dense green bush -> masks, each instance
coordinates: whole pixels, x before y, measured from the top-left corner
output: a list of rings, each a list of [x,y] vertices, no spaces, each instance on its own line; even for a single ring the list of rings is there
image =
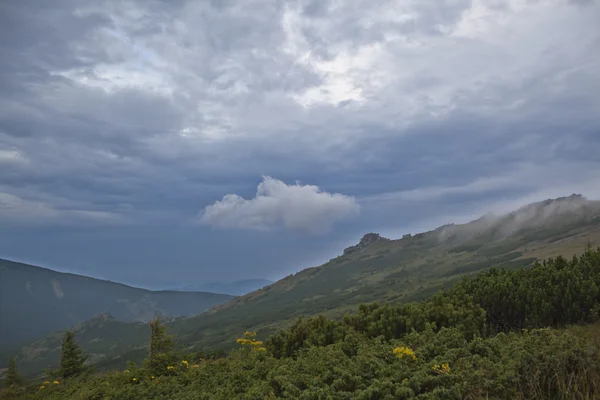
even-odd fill
[[[418,304],[414,303],[395,305],[388,304],[381,306],[377,303],[361,305],[355,315],[347,315],[342,321],[330,320],[322,316],[305,319],[300,318],[290,329],[281,331],[270,338],[267,342],[267,348],[276,358],[293,356],[300,348],[308,346],[324,346],[338,342],[344,339],[349,330],[354,330],[372,338],[382,336],[387,340],[399,338],[413,330],[422,331],[428,323],[434,322],[438,328],[454,326],[458,327],[468,339],[482,333],[485,327],[485,311],[473,302],[470,296],[456,294],[451,297],[442,293],[437,293],[431,300]]]
[[[75,379],[46,387],[31,387],[22,398],[39,399],[258,399],[278,398],[299,399],[483,399],[567,399],[600,398],[600,348],[591,346],[586,338],[569,330],[542,329],[504,334],[489,338],[466,339],[460,329],[455,327],[438,329],[429,323],[422,332],[412,332],[400,340],[387,341],[382,338],[369,338],[351,330],[343,341],[324,347],[313,346],[301,349],[296,356],[277,359],[265,352],[236,350],[225,359],[203,361],[198,364],[185,363],[181,360],[162,376],[154,376],[146,369],[132,367],[124,371]],[[600,325],[588,327],[596,335],[600,334]]]
[[[308,346],[323,346],[335,343],[343,339],[350,328],[371,337],[383,336],[387,340],[402,337],[413,330],[422,331],[427,323],[434,322],[437,327],[456,327],[468,338],[490,333],[540,327],[559,327],[571,324],[597,321],[600,313],[600,249],[594,251],[588,248],[584,254],[569,261],[561,257],[534,264],[530,269],[492,269],[472,279],[465,279],[449,291],[436,293],[430,300],[419,303],[378,305],[377,303],[360,305],[357,314],[347,316],[341,321],[329,320],[322,316],[299,320],[290,328],[273,335],[267,342],[267,347],[275,357],[293,356],[300,348]]]
[[[530,268],[514,270],[492,269],[481,274],[476,279],[465,279],[450,291],[451,295],[469,294],[486,311],[488,328],[493,332],[507,331],[525,328],[564,326],[570,324],[592,322],[598,320],[600,313],[600,249],[594,250],[589,248],[579,257],[575,256],[569,261],[560,256],[534,265]]]

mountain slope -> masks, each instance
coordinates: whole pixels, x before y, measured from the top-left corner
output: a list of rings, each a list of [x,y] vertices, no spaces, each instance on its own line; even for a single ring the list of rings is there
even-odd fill
[[[462,225],[447,225],[432,231],[404,237],[398,240],[389,240],[374,234],[366,234],[358,245],[345,250],[344,254],[319,267],[305,269],[256,292],[236,298],[201,315],[181,322],[193,331],[186,337],[191,343],[196,342],[206,345],[218,345],[217,335],[202,333],[206,328],[215,331],[220,328],[221,335],[227,335],[233,324],[241,330],[251,327],[258,330],[276,327],[283,321],[292,319],[299,315],[323,313],[330,315],[340,315],[362,302],[381,301],[411,301],[420,299],[443,287],[447,287],[465,275],[475,273],[493,266],[515,268],[528,265],[540,256],[581,252],[589,241],[600,243],[600,202],[587,200],[580,196],[572,196],[533,204],[504,216],[490,216]]]
[[[200,315],[172,322],[169,328],[179,342],[193,349],[232,347],[236,337],[248,329],[258,331],[263,338],[277,330],[290,324],[300,315],[324,314],[335,317],[354,310],[359,303],[378,301],[405,302],[418,300],[428,296],[443,287],[448,287],[463,277],[496,266],[511,268],[526,267],[537,259],[559,254],[566,256],[583,252],[588,242],[600,244],[600,203],[575,195],[532,204],[504,216],[489,215],[466,224],[443,226],[434,230],[393,240],[383,238],[373,233],[365,235],[357,245],[347,248],[342,255],[318,267],[308,268],[257,291],[235,298]],[[116,365],[127,359],[138,360],[144,354],[138,350],[112,360]],[[139,348],[147,341],[147,332],[138,338]],[[110,357],[106,351],[105,366],[111,366]],[[32,347],[27,352],[38,351],[40,347]],[[27,354],[20,353],[20,359]]]
[[[73,274],[59,272],[26,264],[0,259],[0,347],[30,340],[68,327],[101,313],[109,313],[118,320],[127,322],[138,321],[150,321],[156,314],[190,316],[199,314],[211,307],[229,300],[233,296],[200,292],[150,291],[111,282]]]
[[[214,282],[195,285],[188,285],[177,289],[179,290],[188,291],[201,291],[206,292],[227,294],[235,296],[240,296],[260,289],[275,282],[265,279],[247,279],[238,281],[222,283],[223,282]]]

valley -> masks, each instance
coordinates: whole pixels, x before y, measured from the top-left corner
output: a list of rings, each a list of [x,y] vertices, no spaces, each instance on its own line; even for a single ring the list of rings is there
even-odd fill
[[[109,313],[115,320],[126,322],[147,322],[159,315],[187,317],[199,314],[211,307],[227,301],[234,297],[230,295],[201,292],[151,291],[121,284],[74,274],[57,272],[52,270],[7,260],[0,259],[0,348],[17,345],[65,329],[99,314]]]
[[[357,245],[347,249],[339,256],[320,266],[305,269],[257,291],[223,302],[196,316],[173,320],[168,323],[169,330],[187,351],[228,350],[234,346],[236,337],[247,330],[257,331],[259,339],[265,339],[281,329],[291,326],[298,317],[318,314],[335,318],[354,312],[359,304],[372,302],[403,303],[424,300],[442,288],[449,288],[462,279],[493,267],[516,269],[528,267],[536,261],[557,255],[569,257],[583,252],[587,245],[600,243],[600,203],[576,195],[532,204],[508,214],[495,217],[487,216],[466,224],[442,226],[432,231],[411,235],[395,240],[387,239],[373,233],[365,235]],[[99,326],[97,319],[78,325],[82,347],[91,353],[100,369],[122,368],[127,360],[141,361],[147,352],[148,328],[140,324],[126,324],[105,317]],[[57,362],[60,336],[54,335],[30,343],[16,351],[23,372],[34,376],[46,366]],[[112,337],[128,337],[127,341],[113,341]]]

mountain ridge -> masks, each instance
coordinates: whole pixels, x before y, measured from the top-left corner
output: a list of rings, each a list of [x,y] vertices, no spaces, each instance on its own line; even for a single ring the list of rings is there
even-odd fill
[[[275,331],[290,325],[299,316],[321,314],[331,317],[340,317],[348,312],[353,312],[358,304],[374,302],[397,302],[404,303],[424,299],[441,289],[452,285],[461,279],[492,267],[513,268],[527,267],[537,260],[557,254],[567,256],[581,253],[589,242],[600,243],[600,201],[588,200],[577,195],[529,204],[503,216],[486,216],[464,224],[447,224],[426,232],[405,235],[399,239],[386,239],[375,233],[366,234],[353,248],[321,265],[304,269],[263,288],[212,307],[197,316],[175,320],[168,327],[181,344],[192,350],[230,348],[235,342],[235,338],[246,330],[257,331],[263,339]],[[142,330],[136,340],[136,346],[120,347],[118,355],[113,352],[96,348],[95,353],[103,366],[108,367],[120,364],[125,359],[139,360],[143,355],[148,333]],[[46,340],[21,351],[19,357],[27,359],[27,352],[45,356],[37,350],[59,347],[59,341]],[[113,328],[125,330],[131,328],[115,324]]]
[[[0,258],[0,346],[13,345],[20,341],[32,340],[57,330],[65,329],[75,324],[86,320],[96,314],[109,312],[121,321],[148,321],[157,315],[178,315],[189,316],[197,314],[216,304],[226,301],[234,296],[204,292],[154,291],[124,284],[71,273],[55,271],[51,269]]]

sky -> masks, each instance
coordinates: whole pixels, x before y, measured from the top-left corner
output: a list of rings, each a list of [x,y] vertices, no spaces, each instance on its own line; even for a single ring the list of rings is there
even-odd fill
[[[600,199],[600,2],[591,0],[271,0],[138,0],[21,0],[0,2],[0,257],[154,289],[205,282],[258,278],[277,279],[330,260],[370,231],[394,238],[446,224],[466,222],[488,212],[506,212],[531,202],[578,193],[592,199]]]

